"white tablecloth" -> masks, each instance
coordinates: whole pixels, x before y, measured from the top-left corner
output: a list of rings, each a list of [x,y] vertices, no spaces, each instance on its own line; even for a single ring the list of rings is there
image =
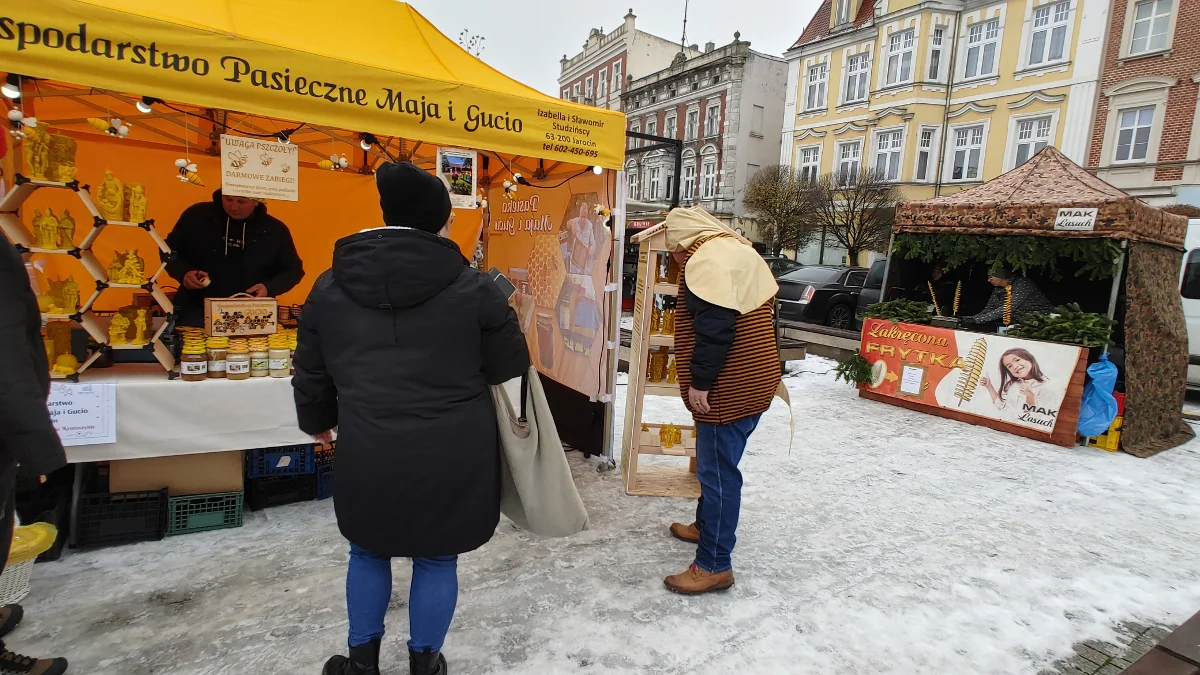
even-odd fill
[[[116,382],[116,443],[110,444],[67,447],[68,460],[74,463],[203,453],[311,443],[311,438],[299,431],[290,378],[255,378],[239,381],[212,379],[201,382],[185,382],[180,379],[168,380],[165,371],[158,365],[119,364],[111,368],[85,371],[80,382]]]

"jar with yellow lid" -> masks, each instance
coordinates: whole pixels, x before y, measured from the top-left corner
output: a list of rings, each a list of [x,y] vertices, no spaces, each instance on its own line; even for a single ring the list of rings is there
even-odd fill
[[[230,340],[230,344],[227,350],[226,377],[230,380],[245,380],[250,377],[251,363],[249,349],[245,340]]]
[[[271,377],[281,378],[290,375],[290,354],[286,333],[277,333],[270,336],[268,340],[269,373]]]
[[[249,340],[250,372],[250,377],[264,377],[268,376],[270,371],[269,364],[269,352],[268,343],[265,338],[252,338]]]
[[[203,345],[197,346],[193,344],[183,346],[180,364],[180,373],[183,380],[189,382],[201,381],[207,378],[207,351]]]
[[[207,377],[212,378],[225,378],[227,367],[227,355],[229,344],[229,339],[225,337],[209,337],[206,342],[208,365]]]

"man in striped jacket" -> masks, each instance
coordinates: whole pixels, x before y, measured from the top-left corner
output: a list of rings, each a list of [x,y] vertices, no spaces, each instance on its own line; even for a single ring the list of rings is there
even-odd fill
[[[673,210],[665,220],[668,246],[681,266],[679,304],[676,311],[675,354],[679,382],[684,402],[696,422],[697,446],[696,473],[703,489],[693,525],[673,524],[669,531],[677,538],[698,544],[694,561],[684,573],[667,577],[663,582],[672,591],[686,595],[726,590],[734,584],[731,556],[735,543],[741,500],[742,477],[738,467],[748,440],[763,413],[769,408],[780,383],[779,359],[773,324],[773,299],[779,288],[768,266],[749,244],[700,207]]]

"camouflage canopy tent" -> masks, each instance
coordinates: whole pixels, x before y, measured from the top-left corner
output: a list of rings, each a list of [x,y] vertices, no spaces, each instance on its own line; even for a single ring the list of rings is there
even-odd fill
[[[1144,458],[1187,441],[1194,435],[1181,416],[1188,363],[1187,333],[1177,281],[1183,254],[1187,220],[1148,205],[1093,176],[1050,146],[1021,166],[985,184],[944,197],[900,204],[896,210],[893,233],[1100,238],[1122,240],[1126,309],[1124,317],[1126,398],[1122,450]],[[1087,231],[1057,231],[1054,224],[1060,208],[1097,209],[1094,229]],[[1114,283],[1123,283],[1119,273]]]

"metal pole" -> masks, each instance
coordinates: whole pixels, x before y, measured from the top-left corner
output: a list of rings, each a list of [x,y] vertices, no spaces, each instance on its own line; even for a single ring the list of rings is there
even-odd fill
[[[887,255],[885,262],[880,298],[880,302],[884,302],[888,301],[887,295],[888,283],[894,247],[895,235],[894,229],[890,234]]]
[[[1128,241],[1122,240],[1121,243],[1122,253],[1117,259],[1107,313],[1109,320],[1114,319],[1124,271],[1125,261],[1128,254]],[[1103,349],[1102,354],[1108,354],[1109,349],[1109,345],[1106,344]]]
[[[610,277],[614,282],[604,291],[610,294],[608,298],[610,322],[606,329],[607,383],[604,389],[605,396],[604,407],[605,412],[603,449],[605,461],[598,469],[603,472],[616,468],[615,455],[615,395],[617,374],[620,356],[620,325],[623,279],[624,242],[626,226],[625,181],[625,171],[616,171],[615,203],[612,207],[612,242],[613,249],[611,257],[613,273]],[[609,291],[613,286],[615,290]]]

